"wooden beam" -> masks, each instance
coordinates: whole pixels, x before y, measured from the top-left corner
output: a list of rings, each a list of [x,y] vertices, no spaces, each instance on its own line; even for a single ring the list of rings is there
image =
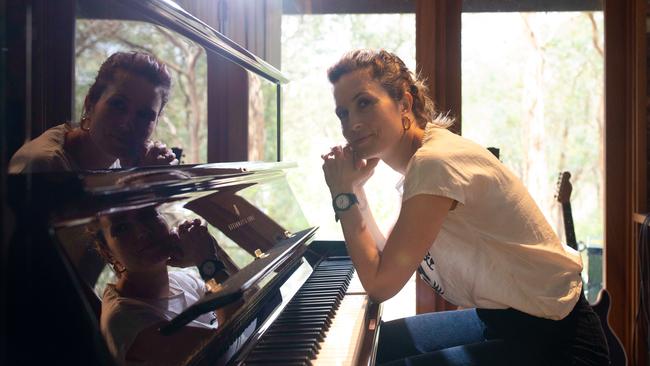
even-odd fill
[[[71,121],[73,117],[74,103],[74,79],[75,61],[74,57],[75,13],[75,0],[64,0],[55,2],[44,0],[32,1],[33,11],[32,23],[33,35],[31,58],[32,62],[32,70],[31,97],[32,124],[31,137],[36,137],[49,128],[67,121]]]
[[[426,78],[430,93],[436,106],[439,111],[448,112],[457,119],[451,130],[460,134],[461,126],[461,15],[462,0],[416,0],[416,61],[418,73]],[[430,287],[418,277],[416,277],[416,310],[417,314],[435,311],[455,309],[456,307],[434,293]]]
[[[605,173],[605,246],[604,250],[605,286],[611,294],[613,302],[610,314],[611,325],[622,341],[632,364],[641,364],[642,353],[639,348],[644,341],[635,336],[636,318],[638,307],[639,292],[637,271],[636,226],[633,222],[633,212],[644,204],[639,200],[646,195],[641,193],[647,185],[642,166],[648,157],[640,157],[640,150],[646,151],[640,144],[646,143],[637,135],[641,128],[645,134],[646,77],[645,72],[645,0],[621,1],[605,1],[604,13],[605,21]]]
[[[411,13],[415,12],[415,0],[357,0],[353,1],[345,0],[283,0],[283,14],[288,15],[319,14],[361,14],[380,13],[384,14],[401,13]]]
[[[416,0],[358,0],[354,1],[344,0],[283,0],[283,14],[290,15],[317,14],[375,14],[412,13],[416,12]],[[510,0],[463,0],[462,5],[462,12],[536,12],[559,11],[597,11],[602,10],[602,0],[520,0],[516,1]]]

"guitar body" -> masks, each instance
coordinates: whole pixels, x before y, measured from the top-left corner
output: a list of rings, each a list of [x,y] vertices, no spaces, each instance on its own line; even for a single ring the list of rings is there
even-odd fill
[[[609,325],[608,316],[611,305],[611,298],[607,290],[603,288],[599,292],[596,302],[590,306],[598,316],[607,342],[610,359],[610,364],[614,366],[627,366],[627,356],[620,340],[613,331]],[[561,204],[567,245],[578,251],[578,248],[572,216],[571,206],[569,201],[572,190],[572,186],[570,182],[570,173],[565,171],[561,173],[558,179],[558,187],[556,195],[557,201]]]
[[[612,330],[609,324],[608,317],[611,306],[611,297],[606,289],[601,289],[598,295],[595,303],[591,305],[593,310],[599,317],[607,342],[610,356],[611,365],[617,366],[620,365],[627,365],[627,358],[621,341]]]

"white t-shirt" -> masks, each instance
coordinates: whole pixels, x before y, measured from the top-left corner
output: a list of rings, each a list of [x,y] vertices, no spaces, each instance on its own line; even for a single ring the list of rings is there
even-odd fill
[[[65,141],[65,134],[73,128],[69,125],[65,123],[49,129],[36,138],[23,145],[12,157],[9,164],[9,173],[16,174],[34,172],[80,171],[80,169],[70,154],[63,148]],[[120,168],[119,160],[116,160],[109,168],[111,169]]]
[[[484,147],[442,128],[430,124],[426,127],[422,146],[414,155],[407,166],[403,186],[403,202],[420,193],[448,197],[458,202],[457,207],[449,212],[436,239],[418,269],[422,278],[447,300],[459,306],[497,309],[513,308],[535,316],[556,320],[564,318],[573,308],[582,291],[581,272],[583,266],[578,252],[561,243],[521,181]]]
[[[205,284],[201,279],[192,274],[185,271],[175,271],[169,273],[169,279],[170,293],[169,297],[158,299],[129,298],[120,296],[112,283],[107,286],[103,294],[100,326],[110,351],[116,359],[123,363],[127,352],[140,332],[152,325],[161,321],[169,321],[198,300],[203,297],[206,291]],[[216,315],[212,312],[204,314],[187,325],[191,326],[212,329],[218,327]]]

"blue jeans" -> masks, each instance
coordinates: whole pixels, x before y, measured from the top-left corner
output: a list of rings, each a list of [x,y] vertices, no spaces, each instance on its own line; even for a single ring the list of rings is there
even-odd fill
[[[539,318],[511,309],[498,310],[472,309],[424,314],[383,323],[381,324],[377,358],[377,363],[383,365],[528,365],[609,365],[607,346],[599,320],[585,299],[581,297],[572,312],[562,320],[556,321]]]

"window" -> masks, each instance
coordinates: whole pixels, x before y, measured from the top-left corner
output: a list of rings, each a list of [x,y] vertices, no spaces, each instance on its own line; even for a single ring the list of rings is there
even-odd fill
[[[182,36],[165,28],[144,22],[115,20],[97,20],[77,19],[75,39],[75,65],[76,69],[75,84],[75,120],[79,121],[84,98],[97,73],[102,62],[114,52],[134,50],[143,51],[153,54],[168,65],[172,74],[172,88],[170,99],[161,116],[153,138],[161,141],[172,147],[183,148],[181,163],[207,163],[207,62],[204,48]]]
[[[339,122],[334,112],[335,107],[330,84],[327,78],[327,68],[331,66],[347,51],[358,48],[384,48],[398,54],[412,70],[415,65],[415,14],[379,14],[357,15],[284,15],[282,21],[282,69],[291,81],[283,89],[283,159],[297,162],[299,167],[289,178],[296,195],[311,223],[320,226],[318,237],[322,239],[343,239],[339,224],[335,221],[328,189],[323,179],[321,154],[328,152],[332,146],[345,144]],[[399,178],[397,174],[382,163],[375,171],[375,175],[368,183],[367,192],[371,207],[380,227],[387,232],[399,212],[400,197],[387,181],[397,183]]]
[[[585,290],[590,301],[594,300],[602,284],[603,208],[604,85],[603,56],[603,14],[599,11],[580,12],[579,11],[552,12],[462,13],[462,134],[483,145],[499,147],[501,159],[523,182],[548,220],[560,236],[564,235],[562,212],[554,197],[554,190],[560,171],[570,171],[573,188],[571,198],[576,234],[585,267],[582,275],[587,283]]]
[[[319,226],[318,239],[343,239],[340,225],[335,221],[329,191],[324,180],[320,155],[329,151],[332,146],[344,144],[339,121],[334,112],[335,107],[330,84],[327,78],[327,68],[331,66],[347,51],[358,48],[384,48],[398,54],[411,69],[415,69],[415,14],[369,14],[359,15],[343,14],[331,15],[282,15],[282,71],[292,80],[283,87],[283,120],[282,136],[283,160],[298,162],[298,169],[290,170],[288,178],[293,190],[310,224]],[[390,188],[398,184],[399,175],[381,162],[372,178],[367,182],[366,191],[373,214],[380,228],[387,234],[399,213],[401,200],[397,189]],[[384,304],[383,320],[415,315],[415,282],[413,277],[400,293]]]

